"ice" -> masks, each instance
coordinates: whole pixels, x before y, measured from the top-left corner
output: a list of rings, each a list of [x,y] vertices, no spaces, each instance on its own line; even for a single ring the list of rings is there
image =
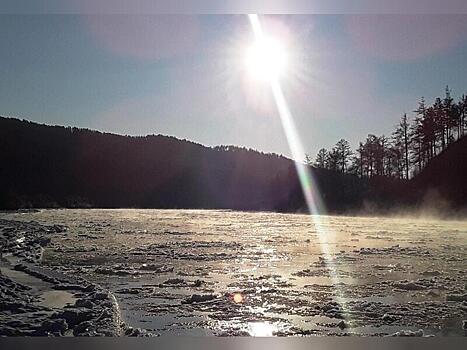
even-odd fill
[[[10,219],[27,221],[34,220],[39,224],[55,225],[64,232],[52,236],[43,253],[42,263],[64,273],[84,278],[115,293],[124,322],[131,327],[127,335],[253,335],[265,333],[275,335],[400,335],[464,335],[466,304],[466,275],[467,221],[443,221],[402,218],[350,217],[327,216],[322,218],[322,230],[317,231],[309,215],[204,210],[123,210],[48,210],[32,213],[5,215]],[[35,248],[31,250],[31,259],[40,253],[38,240]],[[241,302],[235,302],[235,295],[241,296]],[[93,327],[82,327],[92,333]]]

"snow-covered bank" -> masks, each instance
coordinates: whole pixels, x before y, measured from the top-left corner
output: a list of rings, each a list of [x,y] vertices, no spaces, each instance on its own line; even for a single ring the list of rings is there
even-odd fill
[[[50,243],[51,237],[62,234],[67,228],[57,225],[47,226],[32,222],[23,222],[0,219],[1,258],[0,263],[0,335],[5,336],[120,336],[124,330],[117,302],[112,294],[95,284],[89,282],[82,278],[61,273],[52,269],[41,266],[42,253],[45,246]]]

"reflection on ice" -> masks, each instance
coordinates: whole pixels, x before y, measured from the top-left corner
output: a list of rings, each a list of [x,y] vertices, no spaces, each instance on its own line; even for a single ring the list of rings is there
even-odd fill
[[[78,275],[99,284],[115,293],[125,322],[132,327],[139,327],[157,335],[219,335],[223,336],[270,335],[388,335],[402,331],[423,329],[427,335],[464,335],[463,323],[465,312],[460,298],[464,296],[467,234],[466,221],[443,221],[400,218],[326,217],[326,224],[332,234],[321,237],[307,215],[203,210],[131,210],[46,210],[26,215],[11,213],[2,215],[14,219],[48,224],[59,223],[68,226],[66,233],[52,236],[52,244],[45,248],[43,263],[65,273]],[[327,268],[331,264],[336,275],[330,277]],[[322,253],[323,241],[329,255]],[[19,275],[20,271],[10,270],[10,274]],[[346,307],[340,303],[345,297]]]
[[[277,331],[277,327],[274,325],[268,322],[250,322],[248,325],[248,333],[252,336],[260,337],[264,337],[273,336],[273,333]]]

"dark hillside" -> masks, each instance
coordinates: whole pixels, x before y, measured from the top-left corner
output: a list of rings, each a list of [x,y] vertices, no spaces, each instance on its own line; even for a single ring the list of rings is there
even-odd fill
[[[293,162],[285,157],[232,146],[221,146],[212,148],[188,141],[161,135],[138,137],[124,136],[77,128],[44,125],[17,119],[0,117],[0,208],[7,209],[38,207],[104,207],[108,208],[127,207],[150,208],[217,208],[247,210],[304,211],[306,208]],[[326,169],[310,168],[315,179],[327,211],[337,213],[365,210],[377,211],[399,206],[414,205],[421,200],[428,189],[437,189],[442,196],[457,206],[465,205],[467,194],[464,176],[467,172],[467,138],[453,144],[445,151],[431,161],[421,174],[409,182],[380,176],[369,179]]]
[[[231,146],[207,147],[191,142],[161,135],[141,137],[129,137],[76,128],[44,125],[11,118],[0,118],[0,208],[42,207],[111,207],[176,208],[223,208],[249,210],[271,210],[292,211],[303,210],[304,206],[293,162],[284,157]],[[324,192],[326,204],[331,208],[355,207],[360,205],[363,182],[353,176],[320,169],[315,169],[320,187]]]
[[[280,202],[288,189],[284,181],[292,162],[284,157],[233,147],[208,148],[195,143],[166,136],[129,137],[76,128],[43,125],[9,118],[0,118],[0,159],[1,207],[49,206],[145,207],[170,208],[203,208],[274,209],[274,204]],[[272,185],[283,187],[276,191]]]
[[[451,206],[455,208],[467,207],[467,137],[464,137],[451,144],[448,148],[430,161],[420,174],[413,179],[413,185],[418,193],[420,199],[430,191],[435,193],[444,200],[448,201]]]

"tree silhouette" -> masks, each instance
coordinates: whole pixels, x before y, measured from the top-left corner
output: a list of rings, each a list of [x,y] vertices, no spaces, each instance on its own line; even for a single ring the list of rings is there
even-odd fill
[[[457,117],[456,106],[453,101],[454,101],[451,96],[451,92],[448,86],[446,86],[445,91],[445,96],[443,102],[444,113],[446,132],[447,140],[447,144],[453,143],[454,139],[453,132],[452,134],[453,129],[457,129],[457,123],[458,119]]]
[[[340,169],[340,164],[341,159],[339,154],[338,153],[334,147],[332,150],[327,153],[326,166],[326,168],[330,170],[337,171]]]
[[[327,168],[328,151],[324,148],[322,148],[318,151],[315,162],[315,166],[318,168]]]
[[[460,138],[461,137],[465,135],[465,131],[467,127],[466,121],[467,111],[467,97],[466,95],[462,95],[458,103],[459,119],[459,130],[458,134]]]
[[[415,177],[428,163],[432,159],[456,140],[464,136],[467,125],[467,97],[463,94],[457,103],[452,98],[450,88],[446,86],[444,99],[437,97],[432,105],[427,105],[423,96],[420,100],[411,124],[407,114],[403,115],[389,139],[384,136],[377,136],[370,133],[364,142],[360,142],[355,154],[351,159],[350,165],[346,170],[341,158],[340,169],[357,175],[361,177],[386,176],[402,179],[409,179],[411,174]],[[341,154],[342,140],[332,150],[337,154]]]
[[[334,152],[336,152],[340,166],[341,172],[345,172],[347,168],[347,164],[350,158],[350,157],[353,153],[351,149],[350,145],[348,141],[344,139],[340,139],[336,144],[334,148]]]
[[[409,152],[410,140],[409,131],[410,126],[408,122],[407,115],[408,114],[404,113],[397,127],[395,132],[393,134],[393,139],[394,151],[395,155],[401,155],[403,159],[403,168],[406,180],[409,178]]]

